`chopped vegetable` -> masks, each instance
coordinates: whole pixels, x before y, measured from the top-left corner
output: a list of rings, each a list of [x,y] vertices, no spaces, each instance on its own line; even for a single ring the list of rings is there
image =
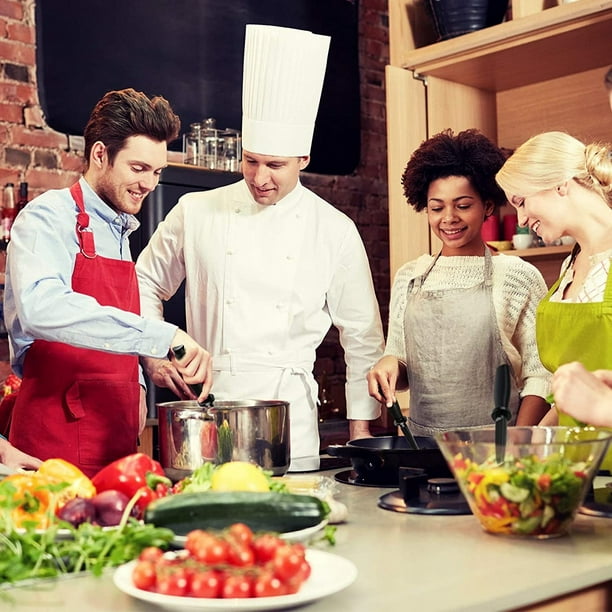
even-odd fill
[[[494,456],[481,464],[475,463],[459,454],[454,457],[453,470],[458,480],[464,484],[472,510],[488,532],[529,535],[549,535],[564,533],[573,519],[583,494],[588,472],[586,462],[574,461],[566,456],[552,455],[543,459],[535,455],[517,458],[507,457],[502,464],[498,464]]]

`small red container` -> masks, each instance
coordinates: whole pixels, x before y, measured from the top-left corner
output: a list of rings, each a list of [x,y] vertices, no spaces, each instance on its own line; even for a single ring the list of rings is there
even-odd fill
[[[492,241],[500,241],[500,226],[499,217],[494,214],[486,218],[481,228],[481,236],[485,242]]]

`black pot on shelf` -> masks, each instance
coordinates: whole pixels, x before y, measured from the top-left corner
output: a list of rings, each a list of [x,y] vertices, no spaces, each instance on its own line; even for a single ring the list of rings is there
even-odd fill
[[[504,18],[508,5],[508,0],[428,0],[429,5],[440,40],[444,40],[485,28],[500,23]]]

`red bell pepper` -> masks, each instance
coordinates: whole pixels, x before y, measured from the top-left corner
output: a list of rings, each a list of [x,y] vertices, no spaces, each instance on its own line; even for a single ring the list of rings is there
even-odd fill
[[[143,453],[135,453],[112,462],[97,473],[92,480],[97,492],[112,490],[120,491],[130,498],[140,492],[140,496],[135,505],[141,517],[149,503],[155,499],[166,496],[170,491],[172,484],[165,474],[161,464]]]

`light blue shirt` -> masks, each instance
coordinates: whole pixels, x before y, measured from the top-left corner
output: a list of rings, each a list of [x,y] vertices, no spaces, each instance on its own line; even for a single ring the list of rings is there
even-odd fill
[[[72,276],[75,259],[79,249],[76,233],[76,205],[68,189],[49,191],[31,201],[18,215],[11,231],[11,240],[8,247],[4,299],[4,315],[10,343],[11,366],[16,374],[20,376],[26,351],[35,339],[60,342],[83,348],[95,349],[113,353],[161,357],[166,355],[177,329],[175,325],[160,320],[148,320],[138,315],[109,306],[101,306],[94,297],[72,291]],[[135,216],[116,212],[102,201],[83,178],[80,179],[86,209],[94,235],[97,253],[103,257],[131,261],[128,237],[140,225]]]

